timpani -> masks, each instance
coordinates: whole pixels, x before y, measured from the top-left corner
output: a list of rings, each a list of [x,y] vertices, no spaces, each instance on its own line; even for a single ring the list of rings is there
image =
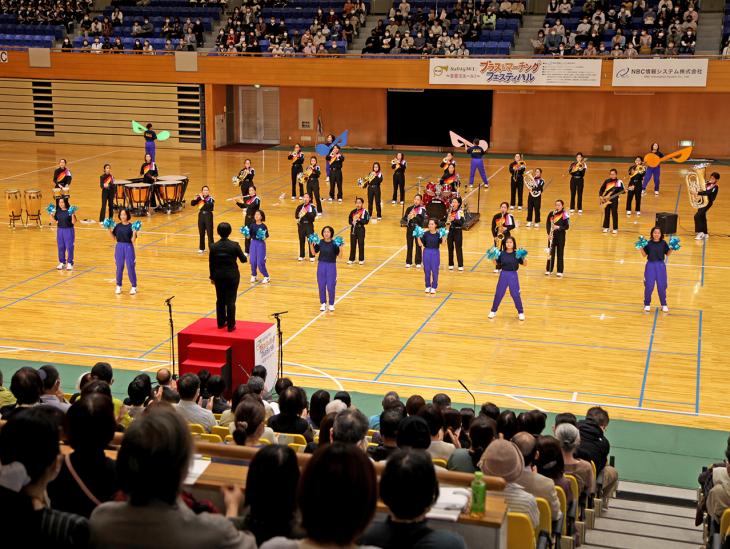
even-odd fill
[[[124,187],[127,205],[130,209],[132,215],[142,216],[149,215],[149,207],[153,185],[146,183],[128,183]]]
[[[125,190],[125,186],[133,182],[129,180],[120,179],[114,181],[114,194],[113,209],[119,210],[128,206],[127,205]]]
[[[42,225],[41,217],[42,199],[42,192],[37,189],[27,189],[23,192],[25,193],[26,211],[26,225],[31,219],[37,222],[38,226]]]

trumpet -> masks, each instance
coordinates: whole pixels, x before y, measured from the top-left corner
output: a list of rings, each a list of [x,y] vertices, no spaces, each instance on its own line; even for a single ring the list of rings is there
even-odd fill
[[[356,180],[356,184],[361,188],[366,189],[369,185],[375,178],[376,176],[375,172],[371,172],[364,178],[359,178]]]
[[[687,185],[689,198],[691,207],[696,209],[706,207],[709,201],[708,197],[699,195],[700,191],[705,190],[705,171],[709,164],[699,164],[692,167],[694,173],[691,172],[686,175],[685,180]]]
[[[588,160],[584,158],[584,159],[578,162],[578,161],[572,163],[570,168],[569,169],[569,173],[573,174],[579,171],[584,170],[585,170],[587,166],[586,161]]]
[[[530,195],[534,198],[540,197],[542,191],[538,189],[538,184],[533,176],[531,171],[526,171],[523,177],[525,184],[530,191]]]
[[[635,164],[630,167],[628,172],[630,177],[632,177],[638,174],[644,174],[646,171],[646,165],[642,163],[643,164],[635,165]]]
[[[400,162],[395,158],[391,160],[391,165],[396,168],[394,169],[399,169],[400,167]]]

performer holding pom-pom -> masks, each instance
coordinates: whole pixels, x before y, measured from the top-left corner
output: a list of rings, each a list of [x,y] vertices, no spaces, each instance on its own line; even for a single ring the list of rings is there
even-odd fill
[[[438,279],[440,264],[440,251],[439,247],[445,238],[447,233],[445,228],[437,229],[437,221],[434,219],[429,219],[428,224],[428,230],[426,231],[419,227],[415,228],[413,234],[418,240],[418,244],[423,251],[423,264],[425,279],[425,292],[435,294],[438,287]]]
[[[59,264],[56,269],[61,270],[65,268],[69,271],[73,271],[74,257],[75,235],[74,225],[77,221],[75,213],[76,209],[75,205],[69,208],[66,198],[60,198],[58,201],[58,210],[51,206],[47,209],[52,219],[57,225],[57,243]]]
[[[490,249],[487,253],[487,257],[494,258],[497,268],[500,269],[500,273],[491,310],[488,316],[491,320],[495,315],[508,287],[518,313],[518,317],[521,321],[525,320],[524,311],[520,293],[520,287],[517,272],[520,265],[526,265],[526,261],[527,251],[523,249],[517,249],[515,240],[511,235],[504,239],[502,252],[495,247]]]
[[[109,230],[111,235],[116,241],[115,253],[116,269],[116,294],[120,294],[122,289],[122,279],[125,266],[132,286],[129,293],[132,295],[137,294],[136,259],[134,243],[137,238],[138,232],[141,228],[141,222],[137,221],[131,224],[131,216],[129,212],[125,207],[118,211],[119,224],[115,224],[110,217],[102,223]]]
[[[340,252],[340,248],[344,245],[344,239],[339,236],[333,239],[334,233],[334,229],[330,226],[325,226],[322,230],[322,240],[314,233],[309,235],[310,248],[313,254],[318,256],[317,280],[319,289],[320,303],[320,311],[325,311],[327,308],[327,297],[329,297],[329,311],[334,311],[335,295],[335,291],[337,278],[336,259]]]
[[[647,260],[644,276],[644,311],[651,311],[650,303],[655,284],[663,312],[669,312],[666,297],[666,292],[668,281],[665,259],[673,252],[681,249],[679,238],[673,236],[668,243],[664,240],[664,235],[661,228],[655,226],[651,231],[649,240],[641,236],[634,245]]]
[[[254,221],[247,227],[249,232],[250,242],[250,257],[249,257],[251,268],[251,283],[256,282],[257,271],[263,275],[262,283],[265,284],[269,283],[270,279],[266,266],[266,245],[265,241],[269,236],[268,228],[265,224],[265,215],[263,210],[257,210],[254,214]]]

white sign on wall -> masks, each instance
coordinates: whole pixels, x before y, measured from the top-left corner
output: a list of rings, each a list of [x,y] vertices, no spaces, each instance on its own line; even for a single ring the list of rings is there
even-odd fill
[[[707,83],[708,59],[682,58],[647,58],[645,59],[617,59],[613,61],[613,73],[612,84],[616,87],[641,87],[645,86],[662,87],[705,87]]]

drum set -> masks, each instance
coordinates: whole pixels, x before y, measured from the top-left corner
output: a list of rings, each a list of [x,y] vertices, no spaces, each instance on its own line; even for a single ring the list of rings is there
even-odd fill
[[[441,222],[445,222],[450,208],[451,201],[455,198],[459,198],[458,190],[448,183],[444,184],[437,182],[429,182],[426,185],[423,195],[423,202],[426,208],[429,217],[437,220]]]
[[[144,182],[143,178],[136,178],[128,180],[115,180],[115,187],[114,208],[119,209],[125,207],[129,209],[132,215],[139,216],[151,215],[150,206],[153,196],[155,197],[158,205],[156,209],[169,214],[181,211],[185,205],[184,197],[189,181],[188,177],[183,175],[167,175],[158,177],[154,183]]]

